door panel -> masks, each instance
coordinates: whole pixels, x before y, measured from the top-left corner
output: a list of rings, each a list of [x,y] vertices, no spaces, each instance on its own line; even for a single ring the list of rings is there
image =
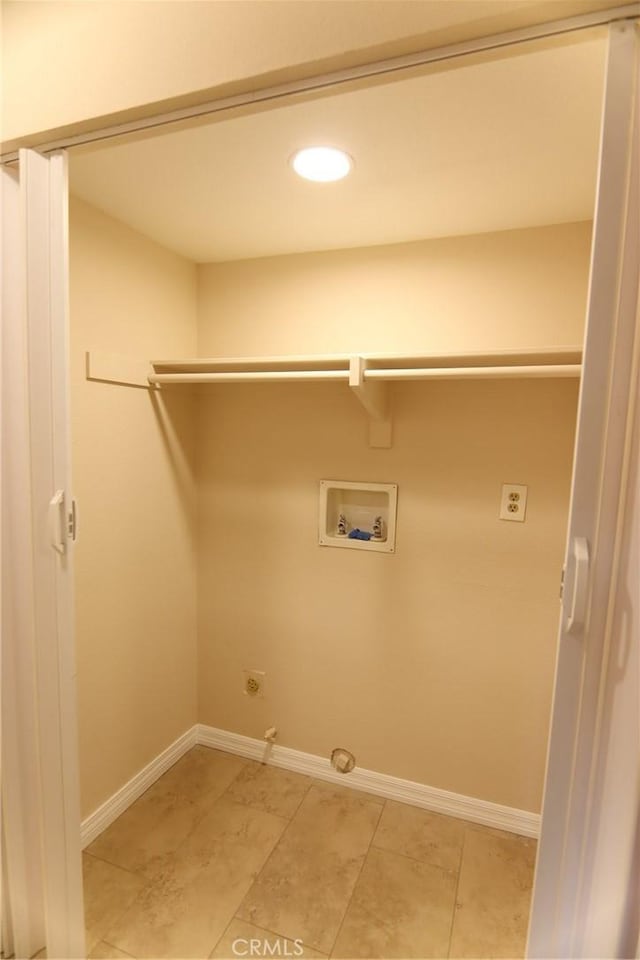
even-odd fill
[[[41,846],[41,806],[36,715],[35,662],[35,638],[33,624],[33,582],[31,556],[30,467],[27,374],[26,305],[26,280],[21,188],[17,173],[3,168],[2,175],[2,449],[2,840],[4,877],[3,904],[3,948],[6,953],[15,952],[17,957],[31,956],[46,944]]]
[[[46,945],[48,957],[84,957],[84,932],[81,876],[72,587],[73,542],[68,538],[65,519],[71,509],[69,464],[67,338],[68,241],[66,157],[61,154],[46,158],[31,151],[20,151],[18,177],[3,171],[3,187],[13,199],[3,253],[11,270],[14,302],[5,316],[5,337],[10,348],[3,365],[3,481],[9,481],[3,493],[3,649],[13,672],[11,693],[3,706],[3,730],[13,732],[15,752],[3,809],[4,833],[15,854],[9,857],[8,881],[14,942],[25,957]],[[62,550],[52,549],[48,506],[56,491],[62,491]],[[31,906],[21,910],[23,894]]]
[[[636,25],[631,21],[610,26],[597,201],[594,227],[586,331],[573,478],[555,690],[540,841],[527,954],[533,957],[590,956],[581,934],[585,921],[582,893],[588,883],[589,846],[596,840],[588,832],[593,797],[599,724],[611,620],[632,421],[630,403],[636,380],[636,322],[638,267],[638,214],[632,202],[638,172],[632,163],[635,99],[638,69],[638,37]]]

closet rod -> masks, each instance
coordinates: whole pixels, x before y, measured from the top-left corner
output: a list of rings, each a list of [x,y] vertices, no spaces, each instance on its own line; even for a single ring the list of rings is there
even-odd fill
[[[548,364],[544,365],[528,365],[425,368],[398,368],[368,369],[364,371],[364,380],[415,380],[438,379],[499,379],[530,378],[565,378],[580,377],[581,364]],[[148,378],[150,384],[195,384],[249,382],[279,382],[349,380],[349,371],[345,369],[334,370],[256,371],[161,374],[150,374]]]
[[[365,380],[376,380],[477,379],[553,378],[566,378],[581,377],[581,364],[546,364],[548,365],[477,366],[473,367],[409,368],[398,369],[394,368],[367,369],[364,373]]]
[[[161,374],[150,374],[148,378],[150,384],[184,384],[250,382],[261,382],[268,381],[275,382],[294,381],[349,380],[349,369],[340,369],[337,370],[264,371],[217,372],[199,373]]]

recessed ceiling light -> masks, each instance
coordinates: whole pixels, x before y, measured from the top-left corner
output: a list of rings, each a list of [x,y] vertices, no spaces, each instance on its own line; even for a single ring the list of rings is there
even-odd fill
[[[292,166],[298,175],[306,179],[319,182],[329,182],[339,180],[348,175],[352,168],[353,162],[350,156],[341,150],[331,147],[318,146],[299,150],[292,158]]]

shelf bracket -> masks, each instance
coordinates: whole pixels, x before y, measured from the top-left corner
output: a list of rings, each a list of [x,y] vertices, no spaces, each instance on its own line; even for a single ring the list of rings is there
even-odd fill
[[[153,373],[153,369],[148,362],[135,359],[123,355],[94,351],[86,351],[86,379],[94,381],[130,386],[147,389],[156,389],[149,381],[148,376]]]
[[[368,361],[360,356],[354,356],[350,358],[349,372],[349,386],[369,416],[369,442],[371,447],[378,448],[391,448],[392,424],[388,391],[387,385],[380,382],[367,382],[365,372],[368,367]]]

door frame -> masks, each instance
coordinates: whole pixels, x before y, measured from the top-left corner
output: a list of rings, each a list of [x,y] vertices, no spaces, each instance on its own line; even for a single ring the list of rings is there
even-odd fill
[[[279,105],[283,99],[306,96],[338,87],[349,88],[373,78],[467,57],[537,40],[543,40],[599,26],[605,27],[617,21],[628,21],[640,17],[640,0],[621,6],[612,5],[606,8],[473,39],[310,76],[273,86],[257,87],[235,95],[211,99],[204,93],[185,94],[190,105],[173,109],[167,102],[165,111],[158,102],[129,111],[136,118],[115,123],[108,117],[97,117],[63,128],[51,130],[39,136],[26,137],[19,142],[42,153],[64,150],[72,147],[156,129],[164,125],[196,122],[221,113],[244,112],[261,104]],[[0,155],[0,164],[11,163],[17,159],[18,151],[9,143],[6,153]]]
[[[532,956],[575,956],[588,878],[589,825],[594,799],[592,778],[598,751],[597,736],[611,608],[615,593],[616,553],[618,547],[630,426],[627,410],[637,369],[634,325],[620,310],[620,263],[623,255],[628,189],[631,92],[635,87],[630,38],[637,33],[633,20],[640,11],[638,5],[611,12],[607,91],[604,105],[598,206],[594,234],[587,337],[574,477],[568,547],[580,536],[589,543],[590,567],[586,628],[570,634],[566,630],[567,613],[575,595],[569,584],[565,593],[543,816],[543,827],[533,901],[528,953]],[[55,712],[63,738],[45,766],[47,778],[57,784],[58,796],[48,795],[44,821],[51,833],[45,856],[50,895],[56,897],[55,883],[61,883],[67,894],[58,903],[66,918],[66,934],[60,930],[51,936],[75,941],[63,955],[82,956],[77,933],[79,927],[77,877],[61,869],[78,856],[80,820],[72,793],[77,790],[77,735],[74,701],[72,606],[61,605],[54,616],[64,641],[51,660],[51,650],[41,652],[51,668],[39,670],[49,719]],[[388,62],[341,73],[292,85],[278,96],[290,96],[415,64]],[[554,34],[542,26],[490,43],[491,38],[442,51],[418,62],[433,62]],[[66,323],[60,297],[66,291],[66,249],[60,247],[48,264],[59,284],[48,292],[57,298],[57,323]],[[118,135],[152,125],[142,121],[70,139],[54,145],[65,146]],[[59,221],[66,208],[66,181],[59,176],[65,161],[59,158],[54,200],[48,214]],[[273,92],[263,91],[200,109],[199,115],[269,99]],[[58,565],[55,590],[69,591],[71,547],[68,566]],[[585,28],[584,18],[573,18],[554,33]],[[66,362],[62,340],[51,359],[59,367]],[[20,163],[38,165],[45,158],[23,152]],[[186,118],[167,114],[153,119],[153,126]],[[573,552],[567,549],[567,580],[572,581],[574,572]],[[59,380],[53,389],[59,403],[69,384]],[[72,769],[70,795],[65,797],[64,768]],[[70,490],[67,471],[60,488]],[[64,424],[56,420],[60,438],[64,436]],[[606,11],[599,13],[598,23],[607,22]],[[68,433],[64,446],[68,472]],[[637,246],[626,254],[638,257]],[[578,481],[591,489],[579,491]],[[567,771],[566,755],[573,757]]]

